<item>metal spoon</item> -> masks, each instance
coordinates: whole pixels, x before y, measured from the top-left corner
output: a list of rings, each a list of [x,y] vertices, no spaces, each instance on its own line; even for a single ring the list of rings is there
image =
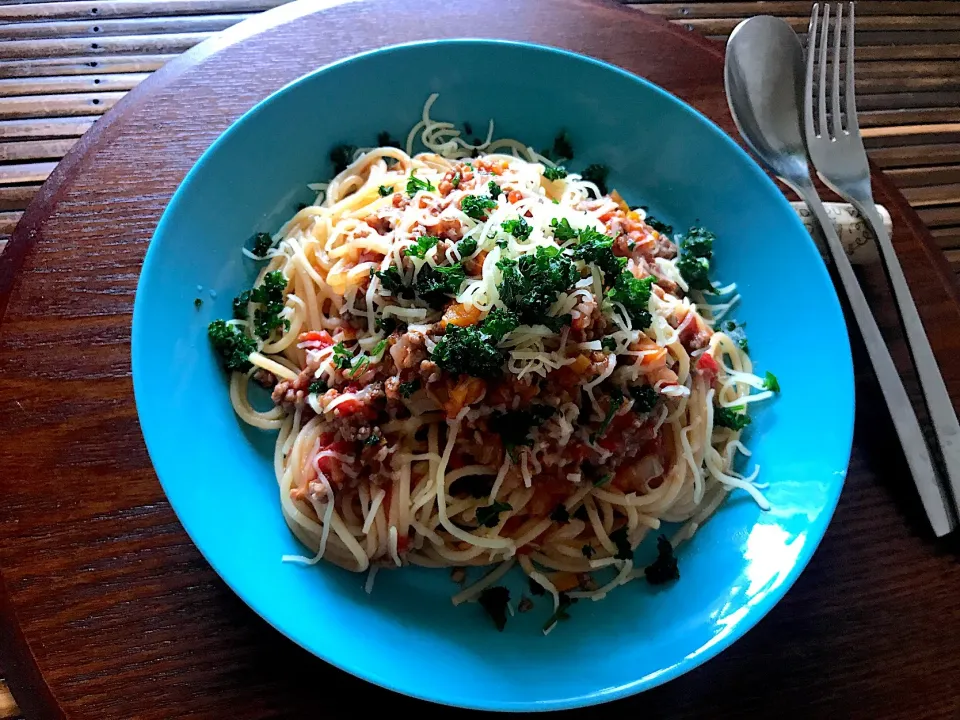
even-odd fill
[[[932,527],[938,537],[949,533],[955,525],[946,495],[940,486],[916,416],[876,322],[835,230],[825,211],[811,180],[801,124],[805,73],[802,48],[798,37],[786,22],[774,17],[760,16],[743,21],[731,34],[726,47],[725,80],[727,97],[731,112],[741,135],[757,158],[796,192],[809,208],[820,227],[861,332],[914,480]]]

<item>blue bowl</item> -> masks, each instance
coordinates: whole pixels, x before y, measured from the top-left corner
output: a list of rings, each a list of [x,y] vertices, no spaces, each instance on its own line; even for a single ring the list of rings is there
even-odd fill
[[[701,664],[746,632],[781,598],[809,560],[826,529],[842,487],[851,446],[854,394],[849,342],[835,291],[810,236],[774,184],[736,144],[707,119],[668,93],[610,65],[554,49],[505,42],[465,40],[421,43],[377,50],[321,69],[284,88],[247,113],[208,149],[177,190],[159,224],[144,263],[134,309],[132,354],[135,395],[147,447],[168,498],[197,547],[239,596],[277,629],[316,655],[364,679],[419,698],[470,708],[510,711],[562,709],[608,701],[658,685]],[[305,185],[332,176],[328,153],[336,143],[371,144],[381,129],[399,136],[416,122],[428,93],[441,92],[432,115],[484,127],[493,116],[498,134],[547,147],[560,127],[569,130],[579,163],[600,162],[611,167],[610,183],[632,204],[643,204],[680,228],[699,222],[717,233],[715,278],[738,283],[743,301],[734,314],[747,323],[752,356],[759,371],[774,370],[784,390],[757,412],[747,438],[773,508],[766,513],[737,491],[678,554],[682,580],[659,588],[632,582],[598,603],[579,602],[547,638],[539,632],[550,610],[540,599],[534,611],[514,617],[500,634],[476,604],[453,608],[449,572],[412,568],[380,573],[370,596],[363,589],[365,577],[322,564],[310,569],[280,562],[282,554],[304,552],[282,520],[271,458],[274,434],[250,429],[235,417],[228,398],[227,380],[207,342],[206,325],[229,314],[231,297],[251,283],[256,271],[239,249],[255,231],[274,231],[312,194]],[[526,585],[516,576],[508,584],[517,599]],[[456,46],[457,63],[438,62]]]

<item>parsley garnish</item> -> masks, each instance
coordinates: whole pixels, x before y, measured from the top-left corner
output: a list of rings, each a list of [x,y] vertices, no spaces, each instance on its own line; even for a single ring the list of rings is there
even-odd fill
[[[342,370],[351,369],[353,358],[351,351],[347,350],[342,341],[336,344],[333,349],[333,355],[332,360],[335,367]]]
[[[194,306],[197,310],[201,308],[203,304],[203,300],[198,297],[194,299]]]
[[[609,352],[615,352],[617,348],[617,341],[612,337],[604,337],[601,341],[601,348]]]
[[[250,301],[251,292],[248,290],[242,292],[233,299],[232,307],[233,311],[233,317],[237,319],[246,319],[248,316],[248,304]]]
[[[673,226],[667,224],[660,221],[651,215],[648,215],[645,220],[646,224],[658,232],[669,237],[673,232]]]
[[[503,308],[496,308],[487,315],[482,324],[482,330],[492,338],[494,342],[498,343],[509,333],[516,329],[519,325],[518,320],[514,313]]]
[[[232,325],[228,325],[224,320],[214,320],[208,327],[208,334],[215,350],[220,354],[227,370],[234,370],[242,372],[249,370],[252,366],[249,360],[249,354],[257,350],[257,342]]]
[[[475,220],[481,221],[486,219],[488,210],[494,209],[497,205],[496,201],[491,198],[478,195],[466,195],[461,200],[460,209],[469,217]]]
[[[718,406],[714,408],[714,425],[738,431],[742,430],[751,423],[751,418],[746,414],[744,405],[727,407]]]
[[[552,406],[542,405],[533,405],[527,410],[514,410],[503,413],[494,413],[491,417],[491,428],[500,435],[504,445],[509,451],[519,446],[532,446],[533,440],[529,437],[529,433],[532,428],[540,425],[547,419],[554,415],[556,411]]]
[[[378,192],[381,197],[386,197],[394,192],[393,186],[386,186],[382,185],[378,187]]]
[[[609,538],[613,541],[617,548],[616,554],[614,555],[615,559],[624,560],[633,560],[633,551],[631,548],[628,536],[628,527],[625,525],[610,533]]]
[[[253,254],[261,258],[265,257],[267,253],[271,248],[273,244],[273,239],[269,233],[261,232],[254,235],[254,245],[252,250]]]
[[[374,446],[379,444],[381,440],[380,436],[372,434],[364,441],[364,446]]]
[[[389,335],[390,334],[397,330],[400,324],[396,318],[391,316],[392,317],[378,317],[375,321],[375,332],[382,332]]]
[[[522,216],[520,218],[508,220],[502,223],[501,226],[504,231],[512,235],[519,240],[524,241],[528,239],[533,229]]]
[[[308,393],[313,394],[322,394],[326,392],[329,388],[326,382],[319,379],[315,379],[308,387]]]
[[[461,175],[460,171],[457,171],[451,180],[451,184],[454,189],[458,189],[461,181]]]
[[[595,555],[596,550],[589,544],[584,544],[581,549],[581,552],[585,558],[590,559]]]
[[[453,375],[465,374],[481,378],[494,378],[501,374],[504,357],[501,351],[496,348],[489,335],[476,326],[463,327],[448,325],[444,335],[434,348],[431,357],[441,368]]]
[[[399,391],[402,397],[407,398],[409,397],[420,388],[420,379],[415,379],[408,382],[400,383],[399,387]]]
[[[611,301],[621,303],[629,315],[635,329],[645,329],[652,323],[652,317],[648,309],[648,304],[655,279],[652,275],[639,280],[628,271],[624,271],[616,280],[612,289],[607,293]]]
[[[456,244],[456,248],[461,258],[465,258],[472,255],[477,251],[478,244],[475,238],[468,238],[463,240],[462,240]]]
[[[613,254],[613,239],[597,231],[591,227],[587,227],[577,233],[579,241],[573,252],[573,258],[596,265],[603,272],[605,284],[612,285],[617,277],[622,273],[627,263],[627,259]]]
[[[591,164],[581,172],[581,177],[585,180],[594,183],[599,190],[601,195],[607,195],[607,190],[606,180],[609,174],[609,170],[605,165],[599,164]]]
[[[552,614],[543,627],[543,631],[546,632],[554,625],[558,622],[566,620],[570,617],[567,611],[572,604],[576,603],[577,598],[571,598],[565,593],[559,593],[559,604],[557,610]]]
[[[501,270],[503,279],[499,289],[502,302],[517,315],[520,322],[526,324],[544,324],[559,329],[558,319],[548,317],[547,312],[560,293],[565,291],[579,279],[579,273],[568,256],[560,253],[559,248],[539,246],[534,254],[523,255],[518,261],[507,258],[497,261],[497,268]]]
[[[569,512],[564,504],[560,502],[550,515],[550,519],[555,522],[561,523],[565,523],[569,522],[570,518]]]
[[[507,620],[507,606],[510,598],[510,594],[508,589],[502,586],[493,586],[483,590],[478,598],[478,602],[492,619],[499,632],[504,630]]]
[[[565,178],[568,174],[566,170],[563,166],[558,165],[558,166],[550,168],[551,167],[546,168],[543,175],[547,180],[554,181]]]
[[[383,271],[378,271],[373,274],[380,279],[383,288],[398,297],[409,296],[409,288],[403,282],[402,276],[396,266],[391,266]]]
[[[609,473],[602,476],[593,483],[594,487],[601,487],[609,483],[612,479],[613,475]]]
[[[762,387],[766,390],[770,390],[776,393],[780,393],[780,386],[777,378],[772,372],[766,371]]]
[[[419,191],[433,192],[437,189],[428,181],[419,179],[414,175],[412,173],[407,182],[406,189],[407,194],[412,197]]]
[[[551,149],[541,151],[541,155],[556,163],[565,160],[570,160],[574,158],[574,152],[570,138],[566,130],[562,130],[555,136]]]
[[[706,291],[712,291],[713,287],[708,278],[712,256],[712,246],[716,236],[703,228],[693,227],[679,242],[680,257],[676,264],[681,275],[691,289],[696,289]]]
[[[428,251],[439,243],[439,237],[427,236],[420,236],[415,243],[405,248],[404,253],[405,256],[411,256],[423,259]]]
[[[740,324],[733,320],[722,323],[721,328],[744,352],[748,352],[748,342],[745,330],[745,324]]]
[[[496,200],[503,192],[501,187],[494,181],[490,180],[488,183],[488,193],[492,199]]]
[[[599,439],[605,434],[613,418],[619,409],[623,405],[624,399],[622,393],[615,391],[611,396],[609,405],[605,416],[600,426],[595,433],[591,434],[590,439],[591,443],[595,443]]]
[[[496,527],[499,522],[500,513],[512,510],[512,506],[508,503],[496,501],[492,504],[487,506],[481,506],[476,509],[476,518],[479,526],[491,528]]]
[[[392,136],[386,131],[381,131],[377,136],[377,143],[379,147],[392,147],[400,149],[403,149],[401,142]]]
[[[282,326],[289,327],[289,321],[279,317],[284,308],[283,293],[287,285],[287,280],[281,271],[274,271],[266,275],[262,284],[252,289],[249,298],[252,302],[259,303],[262,307],[255,309],[254,320],[255,333],[262,339],[268,338],[273,330]]]
[[[562,243],[578,237],[578,231],[571,227],[569,221],[565,218],[559,220],[555,218],[551,220],[550,226],[553,230],[555,239],[558,243]]]
[[[659,395],[654,387],[650,385],[644,385],[629,388],[629,391],[634,400],[632,408],[635,412],[642,413],[650,412],[656,405]]]
[[[427,263],[422,266],[415,279],[414,288],[419,299],[436,308],[441,308],[448,300],[447,296],[457,294],[466,277],[465,271],[461,263],[448,266],[432,266]]]
[[[330,152],[329,156],[334,168],[334,174],[337,175],[349,166],[353,161],[354,154],[357,149],[354,145],[341,144],[334,147]]]
[[[660,535],[657,542],[658,555],[655,561],[643,570],[647,581],[652,585],[663,584],[672,580],[678,580],[680,577],[677,560],[673,554],[673,548],[666,536]]]

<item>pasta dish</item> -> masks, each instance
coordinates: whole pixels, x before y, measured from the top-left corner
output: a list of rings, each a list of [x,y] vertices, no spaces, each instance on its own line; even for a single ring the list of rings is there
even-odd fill
[[[571,141],[561,133],[550,150],[538,151],[512,139],[472,138],[472,131],[430,118],[433,95],[403,144],[383,135],[374,148],[338,148],[339,172],[275,234],[258,234],[244,253],[262,266],[253,286],[234,300],[234,318],[212,322],[208,332],[230,375],[229,394],[238,417],[256,428],[278,431],[274,459],[282,515],[310,555],[284,558],[309,565],[325,560],[355,572],[368,572],[368,591],[378,569],[408,565],[449,568],[462,587],[453,602],[479,602],[501,629],[510,613],[531,609],[532,596],[513,601],[499,580],[516,565],[528,576],[530,593],[552,602],[546,633],[577,599],[597,600],[634,579],[664,584],[680,577],[673,549],[705,522],[731,491],[747,493],[766,509],[755,466],[748,476],[734,470],[738,455],[750,456],[741,439],[749,405],[780,391],[775,376],[754,374],[743,326],[725,318],[738,299],[735,285],[720,287],[709,280],[714,235],[700,226],[680,234],[605,187],[605,169],[595,165],[574,173]],[[257,384],[273,393],[269,411],[250,400]],[[466,578],[473,566],[487,566],[482,576]]]

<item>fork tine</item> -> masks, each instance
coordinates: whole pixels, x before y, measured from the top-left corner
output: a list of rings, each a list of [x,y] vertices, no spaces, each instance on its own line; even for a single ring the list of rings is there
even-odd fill
[[[843,4],[838,2],[835,20],[832,66],[831,101],[831,128],[833,137],[839,137],[842,132],[842,122],[840,104],[840,47],[843,34]]]
[[[819,36],[819,67],[818,102],[819,136],[829,137],[829,132],[827,124],[826,103],[826,86],[827,50],[829,45],[830,29],[830,3],[825,3],[823,7],[823,21]]]
[[[813,81],[819,13],[819,3],[815,3],[812,8],[807,38],[806,71],[804,94],[804,116],[805,134],[808,139],[815,136],[813,116]]]
[[[848,131],[855,132],[859,131],[855,97],[854,67],[855,23],[854,9],[855,3],[849,1],[848,6],[847,39],[847,50],[845,74],[846,78],[844,97],[846,112],[846,127]]]

